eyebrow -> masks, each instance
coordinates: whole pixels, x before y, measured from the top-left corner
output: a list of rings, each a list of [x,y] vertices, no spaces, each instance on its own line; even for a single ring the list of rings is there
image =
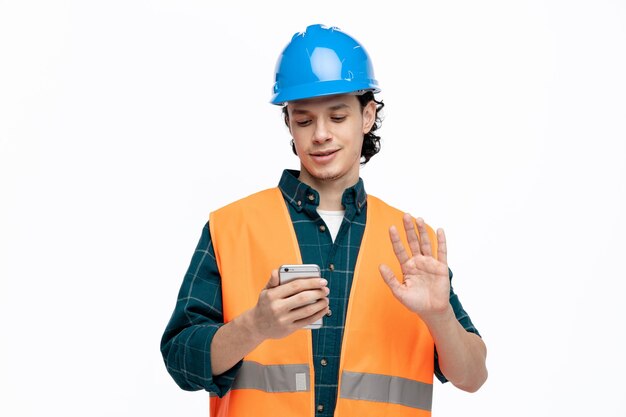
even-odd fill
[[[333,105],[329,107],[328,106],[328,110],[333,111],[339,110],[344,108],[348,108],[351,107],[344,103],[338,103],[340,104]],[[292,111],[293,114],[305,114],[309,113],[309,111],[305,109],[300,109],[294,108]]]

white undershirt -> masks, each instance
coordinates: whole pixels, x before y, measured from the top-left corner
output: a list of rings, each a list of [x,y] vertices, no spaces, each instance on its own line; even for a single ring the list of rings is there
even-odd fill
[[[320,216],[326,224],[331,235],[333,242],[334,242],[340,228],[346,210],[336,211],[330,211],[317,209],[317,211]]]

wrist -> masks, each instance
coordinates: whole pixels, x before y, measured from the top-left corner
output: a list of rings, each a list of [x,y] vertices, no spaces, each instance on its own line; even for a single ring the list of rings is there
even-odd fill
[[[423,314],[420,316],[432,333],[439,329],[443,329],[451,325],[456,323],[456,317],[453,310],[452,306],[448,304],[445,309],[427,314]]]
[[[245,335],[246,338],[249,343],[256,346],[262,342],[266,339],[259,330],[260,328],[256,323],[254,311],[254,308],[247,310],[235,319],[236,324],[241,330],[241,334]]]

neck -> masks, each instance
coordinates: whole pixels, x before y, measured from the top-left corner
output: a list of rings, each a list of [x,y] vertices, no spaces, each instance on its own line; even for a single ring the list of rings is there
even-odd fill
[[[300,172],[299,180],[315,189],[319,193],[320,199],[319,209],[323,210],[334,211],[343,210],[342,199],[344,191],[358,182],[358,171],[355,179],[354,176],[348,177],[343,177],[336,179],[321,179],[312,177],[303,167]]]

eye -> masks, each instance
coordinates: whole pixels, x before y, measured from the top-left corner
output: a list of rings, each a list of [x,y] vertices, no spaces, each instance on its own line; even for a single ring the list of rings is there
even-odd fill
[[[298,120],[294,122],[300,127],[304,127],[308,126],[311,122],[311,120]]]
[[[343,122],[346,118],[346,116],[332,116],[331,119],[334,122],[339,123]]]

